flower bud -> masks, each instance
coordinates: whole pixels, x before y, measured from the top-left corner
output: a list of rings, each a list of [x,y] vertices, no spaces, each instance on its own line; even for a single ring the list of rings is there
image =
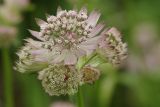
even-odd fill
[[[95,82],[95,81],[99,79],[100,75],[100,71],[99,70],[95,68],[90,66],[85,66],[87,67],[82,68],[81,72],[83,77],[82,76],[82,81],[85,83],[90,83],[91,84]]]

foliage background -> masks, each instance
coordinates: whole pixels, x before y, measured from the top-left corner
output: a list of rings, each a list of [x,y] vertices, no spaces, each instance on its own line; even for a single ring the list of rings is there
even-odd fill
[[[60,6],[64,9],[71,9],[76,6],[79,9],[85,5],[90,11],[94,9],[98,9],[102,14],[101,20],[105,20],[106,26],[115,26],[122,32],[124,41],[128,43],[129,55],[128,60],[123,64],[121,68],[115,69],[105,64],[100,67],[102,74],[101,79],[92,85],[87,85],[83,86],[83,90],[85,105],[85,107],[160,107],[160,65],[160,47],[158,47],[160,44],[159,40],[160,28],[160,0],[31,0],[30,5],[27,10],[22,12],[23,19],[20,23],[15,26],[19,30],[16,41],[11,45],[9,53],[11,60],[12,67],[16,59],[15,53],[24,42],[23,39],[31,36],[27,30],[27,28],[37,30],[39,29],[35,22],[34,17],[45,19],[45,13],[51,14],[55,14],[57,7]],[[41,86],[40,81],[36,80],[37,76],[33,74],[24,75],[16,71],[12,70],[13,91],[14,103],[15,107],[48,107],[53,102],[59,100],[68,100],[68,96],[55,97],[51,97],[47,95],[44,91]],[[0,59],[0,107],[5,107],[4,92],[5,90],[4,85],[5,81],[3,74],[3,55]],[[145,56],[148,56],[148,53],[151,53],[148,61]],[[1,56],[3,50],[2,48],[0,52]],[[0,20],[0,24],[4,23]],[[1,0],[1,5],[4,2]],[[154,48],[157,51],[153,51]],[[146,41],[144,40],[149,37]]]

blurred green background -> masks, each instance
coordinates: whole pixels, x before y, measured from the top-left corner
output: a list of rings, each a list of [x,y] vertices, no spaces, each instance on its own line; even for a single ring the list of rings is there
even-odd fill
[[[9,71],[5,66],[6,63],[10,66],[14,66],[14,61],[15,63],[17,57],[15,53],[24,43],[23,39],[27,38],[31,36],[27,30],[30,29],[39,30],[39,28],[36,24],[34,18],[40,18],[45,19],[45,14],[55,14],[58,6],[60,6],[64,9],[71,9],[76,8],[80,9],[81,7],[86,6],[90,12],[91,10],[98,9],[102,13],[100,21],[104,21],[108,27],[114,26],[118,28],[121,32],[123,36],[123,40],[128,43],[129,56],[127,60],[119,69],[115,69],[110,66],[105,64],[100,66],[102,73],[101,78],[95,84],[91,85],[84,85],[83,88],[85,107],[160,107],[160,39],[160,11],[160,0],[29,0],[0,0],[0,26],[10,26],[16,28],[17,32],[16,34],[16,38],[13,43],[9,46],[1,47],[0,52],[1,57],[0,58],[0,107],[49,107],[52,102],[60,100],[68,100],[68,96],[52,97],[48,96],[41,87],[41,83],[37,79],[37,75],[33,74],[24,75],[12,69],[12,74],[3,71]],[[7,95],[14,99],[14,102],[9,99],[7,101],[11,104],[6,104],[6,95]],[[12,81],[12,87],[8,85],[7,81]],[[11,61],[5,63],[5,59],[9,59]],[[3,34],[0,29],[0,37]],[[9,4],[6,6],[7,2]]]

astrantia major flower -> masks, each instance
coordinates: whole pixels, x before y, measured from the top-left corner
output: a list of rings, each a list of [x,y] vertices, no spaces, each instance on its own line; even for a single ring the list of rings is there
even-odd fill
[[[46,58],[47,56],[45,57],[46,54],[43,54],[43,56],[41,56],[40,52],[42,52],[45,50],[40,50],[37,48],[35,47],[38,47],[38,42],[36,43],[35,41],[34,43],[32,39],[28,39],[27,41],[32,41],[32,44],[27,43],[25,47],[24,45],[19,52],[16,54],[19,56],[19,60],[16,64],[16,65],[15,69],[20,72],[22,73],[31,72],[39,71],[39,70],[43,69],[43,68],[48,66],[48,62],[47,60],[39,61],[41,60],[37,61],[39,60],[36,61],[36,58],[39,57],[44,57]],[[34,49],[34,53],[32,52]],[[37,54],[36,52],[37,50]]]
[[[127,44],[122,42],[121,36],[122,37],[120,33],[117,29],[113,27],[114,28],[111,28],[105,32],[100,41],[102,41],[99,44],[99,49],[100,53],[104,55],[107,58],[108,62],[114,65],[119,65],[125,58],[126,60],[127,54]]]
[[[88,16],[86,8],[82,8],[79,13],[78,11],[72,10],[69,11],[58,9],[57,14],[56,16],[51,16],[53,15],[47,17],[47,22],[37,19],[37,22],[40,27],[40,32],[32,31],[30,30],[33,36],[34,36],[42,42],[52,44],[43,47],[50,50],[50,54],[52,55],[52,63],[59,63],[64,62],[65,65],[72,65],[76,64],[78,58],[82,56],[87,55],[93,52],[97,47],[98,41],[101,38],[98,35],[103,28],[104,26],[103,24],[99,24],[97,25],[98,20],[100,16],[100,13],[95,11],[91,12],[92,13]],[[55,48],[57,52],[55,54]]]
[[[38,78],[42,81],[42,85],[45,91],[50,95],[55,95],[59,96],[60,95],[73,94],[77,92],[79,86],[85,83],[92,83],[99,79],[100,72],[97,68],[98,65],[105,62],[107,58],[107,63],[111,63],[115,65],[119,64],[126,56],[127,49],[126,48],[126,44],[122,42],[120,33],[114,28],[109,29],[104,29],[104,23],[97,24],[100,16],[100,13],[96,11],[93,11],[88,15],[86,8],[82,8],[79,12],[75,10],[70,10],[68,11],[58,8],[56,16],[50,15],[47,16],[47,22],[40,19],[36,19],[38,24],[40,27],[40,31],[29,30],[31,33],[37,40],[30,39],[26,39],[27,42],[23,48],[18,52],[19,60],[15,68],[19,71],[23,73],[28,72],[38,72]],[[99,53],[106,57],[102,59]]]
[[[39,72],[39,78],[42,82],[42,85],[47,93],[50,95],[54,95],[58,96],[63,94],[64,95],[68,94],[71,95],[77,92],[81,81],[81,76],[80,72],[75,69],[74,66],[60,65],[51,65],[47,68],[46,68]]]

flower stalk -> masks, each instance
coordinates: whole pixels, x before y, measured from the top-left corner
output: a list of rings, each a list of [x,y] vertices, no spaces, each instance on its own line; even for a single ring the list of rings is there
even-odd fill
[[[3,71],[4,83],[4,94],[5,102],[6,106],[4,107],[14,107],[13,94],[13,88],[12,83],[13,79],[11,66],[11,62],[9,54],[9,48],[3,48],[2,52],[3,64],[3,69],[4,73]]]
[[[77,96],[77,101],[78,107],[84,107],[84,103],[83,96],[82,87],[79,87],[79,90]]]
[[[77,95],[77,99],[78,107],[84,107],[83,93],[82,87],[79,87],[78,94]],[[85,61],[79,69],[80,70],[88,63],[95,57],[97,56],[97,53],[94,53],[89,59]]]

